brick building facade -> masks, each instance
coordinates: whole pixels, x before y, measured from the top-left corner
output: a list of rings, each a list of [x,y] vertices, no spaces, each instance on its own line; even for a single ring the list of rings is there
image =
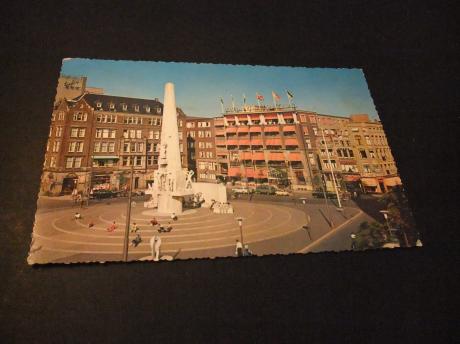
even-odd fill
[[[84,193],[90,189],[102,188],[120,190],[129,186],[131,165],[134,169],[134,188],[145,189],[147,183],[153,181],[153,171],[157,169],[163,105],[157,100],[139,99],[96,94],[85,94],[73,100],[62,100],[56,105],[52,115],[49,137],[47,144],[42,180],[41,191],[48,194],[68,194],[75,188]],[[186,166],[186,147],[183,143],[185,122],[185,115],[178,108],[178,124],[183,164]]]

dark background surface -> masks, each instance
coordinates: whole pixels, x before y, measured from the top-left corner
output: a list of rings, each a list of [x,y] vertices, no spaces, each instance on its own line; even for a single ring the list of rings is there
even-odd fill
[[[12,2],[2,8],[1,84],[0,273],[0,333],[2,342],[237,342],[399,341],[416,342],[433,336],[440,343],[449,340],[456,322],[457,288],[455,264],[458,260],[458,203],[456,199],[458,154],[456,144],[458,121],[457,27],[453,2],[422,3],[415,1],[375,2],[353,1],[339,5],[317,1],[309,4],[267,1],[242,1],[217,4],[213,2],[137,2]],[[62,57],[73,57],[326,67],[360,67],[364,69],[373,98],[387,134],[422,235],[424,248],[357,253],[331,253],[257,258],[184,261],[156,264],[148,263],[28,267],[26,260],[34,218],[40,176],[56,85]]]

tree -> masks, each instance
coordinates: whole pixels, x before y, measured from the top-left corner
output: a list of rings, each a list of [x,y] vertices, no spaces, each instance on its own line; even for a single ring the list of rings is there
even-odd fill
[[[376,248],[382,247],[387,241],[387,233],[385,228],[381,223],[375,222],[370,223],[366,221],[361,223],[355,239],[356,249],[361,250]]]
[[[418,238],[417,232],[415,226],[415,222],[412,215],[407,197],[402,187],[403,186],[396,186],[382,197],[380,201],[384,204],[388,212],[388,220],[391,227],[398,229],[403,233],[400,234],[406,235],[410,246],[414,245]]]
[[[288,186],[289,185],[289,181],[287,172],[285,169],[277,168],[271,168],[270,172],[271,176],[277,179],[277,183],[280,185],[284,186]]]

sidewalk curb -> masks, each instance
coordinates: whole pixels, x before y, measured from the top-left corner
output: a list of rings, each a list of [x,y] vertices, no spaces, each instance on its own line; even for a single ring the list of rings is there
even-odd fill
[[[310,249],[318,244],[333,234],[352,221],[356,218],[364,213],[361,209],[359,212],[352,217],[336,227],[331,230],[330,231],[300,250],[296,252],[299,253],[305,253]]]

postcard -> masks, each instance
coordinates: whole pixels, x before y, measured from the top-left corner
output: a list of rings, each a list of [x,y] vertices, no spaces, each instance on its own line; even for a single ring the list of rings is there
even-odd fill
[[[29,264],[121,261],[142,260],[156,262],[196,258],[233,257],[243,259],[250,256],[422,246],[393,155],[361,69],[346,69],[97,60],[91,59],[65,58],[57,84],[38,198],[38,205],[28,259]]]

